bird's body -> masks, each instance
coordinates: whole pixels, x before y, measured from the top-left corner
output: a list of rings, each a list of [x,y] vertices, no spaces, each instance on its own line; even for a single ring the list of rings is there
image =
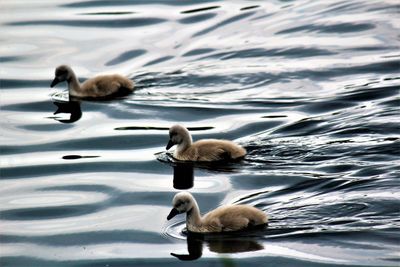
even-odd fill
[[[179,160],[190,161],[213,161],[234,159],[238,159],[244,157],[246,151],[241,147],[237,145],[233,142],[228,140],[206,139],[203,139],[193,143],[192,145],[185,150],[181,151],[177,149],[174,153],[174,157]]]
[[[185,127],[179,125],[175,125],[170,128],[170,140],[167,146],[168,149],[176,144],[177,148],[174,152],[174,158],[185,161],[205,161],[236,160],[242,158],[246,155],[246,150],[242,147],[229,140],[205,139],[197,141],[193,143],[190,133]]]
[[[254,227],[258,225],[262,225],[267,223],[266,215],[260,210],[251,206],[245,205],[231,205],[220,207],[206,214],[202,217],[202,221],[200,225],[196,225],[190,224],[187,226],[189,231],[194,232],[225,232],[238,231]]]
[[[100,75],[93,78],[89,79],[82,83],[80,87],[75,86],[70,88],[71,95],[84,98],[87,97],[104,97],[120,93],[127,93],[133,91],[134,85],[132,81],[118,74],[112,75]]]
[[[65,65],[62,65],[56,68],[55,77],[51,85],[51,87],[55,86],[58,82],[67,81],[70,96],[81,98],[103,98],[122,95],[126,95],[134,90],[134,82],[131,80],[123,76],[118,74],[104,75],[100,75],[93,78],[88,79],[81,84],[73,71],[70,67]]]
[[[230,205],[222,206],[208,213],[201,217],[197,202],[191,194],[186,192],[183,192],[176,194],[173,200],[173,208],[167,219],[170,219],[180,213],[187,212],[186,223],[188,232],[199,233],[215,233],[239,231],[253,228],[254,227],[266,225],[268,221],[267,215],[262,211],[254,207],[247,205]]]

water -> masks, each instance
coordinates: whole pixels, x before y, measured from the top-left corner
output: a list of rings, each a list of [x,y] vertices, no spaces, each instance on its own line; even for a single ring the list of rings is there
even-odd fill
[[[171,1],[10,1],[0,3],[1,43],[1,197],[0,243],[1,266],[164,266],[168,264],[190,266],[398,266],[400,261],[399,126],[399,88],[400,82],[399,5],[397,1]],[[187,189],[196,196],[202,213],[226,203],[248,203],[269,213],[270,223],[268,230],[230,236],[186,239],[183,215],[166,222],[172,198],[179,189]],[[178,122],[190,128],[194,138],[225,138],[235,140],[247,148],[248,155],[243,162],[223,165],[179,165],[164,152],[168,137],[168,127]],[[137,90],[129,97],[108,101],[65,102],[65,84],[49,89],[55,67],[64,63],[71,65],[82,80],[102,72],[125,74],[137,82]]]

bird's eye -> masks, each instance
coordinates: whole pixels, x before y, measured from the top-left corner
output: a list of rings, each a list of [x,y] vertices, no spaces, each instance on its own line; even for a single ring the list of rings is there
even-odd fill
[[[67,70],[58,70],[56,74],[56,76],[58,76],[65,75],[67,72]]]

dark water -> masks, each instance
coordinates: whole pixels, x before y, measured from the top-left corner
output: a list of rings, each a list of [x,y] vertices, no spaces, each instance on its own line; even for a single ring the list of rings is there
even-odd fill
[[[165,266],[169,264],[183,266],[400,266],[400,212],[399,153],[400,149],[399,98],[400,79],[399,6],[398,1],[311,1],[171,1],[18,1],[10,0],[0,2],[1,44],[1,183],[0,266]],[[178,188],[191,188],[203,212],[227,203],[245,203],[257,206],[270,215],[269,230],[216,238],[185,238],[183,216],[166,222],[173,195],[178,192]],[[194,138],[225,138],[234,140],[246,147],[249,153],[244,161],[232,164],[183,166],[172,162],[164,152],[168,137],[167,128],[178,121],[190,128]],[[137,91],[128,97],[109,101],[53,102],[51,94],[62,91],[66,85],[58,86],[55,91],[49,88],[55,67],[63,63],[70,64],[82,80],[101,72],[119,72],[137,81]]]

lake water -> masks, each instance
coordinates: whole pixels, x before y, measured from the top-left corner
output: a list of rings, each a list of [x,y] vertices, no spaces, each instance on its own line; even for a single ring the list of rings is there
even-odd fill
[[[0,50],[1,124],[0,249],[0,266],[167,266],[338,266],[399,266],[400,262],[400,123],[400,41],[399,1],[333,1],[296,0],[292,1],[175,1],[169,0],[141,1],[51,1],[2,0],[0,4],[1,42]],[[181,189],[189,190],[196,198],[203,213],[224,204],[244,203],[256,206],[269,214],[270,222],[268,230],[230,236],[187,239],[184,231],[184,215],[167,222],[172,196]],[[184,165],[174,162],[164,149],[168,141],[168,128],[177,122],[189,127],[195,140],[203,138],[224,138],[234,140],[247,148],[248,156],[239,163],[219,165]],[[85,101],[68,103],[61,101],[66,84],[49,89],[56,65],[70,64],[81,80],[103,73],[121,73],[136,81],[137,90],[127,97],[108,101]]]

